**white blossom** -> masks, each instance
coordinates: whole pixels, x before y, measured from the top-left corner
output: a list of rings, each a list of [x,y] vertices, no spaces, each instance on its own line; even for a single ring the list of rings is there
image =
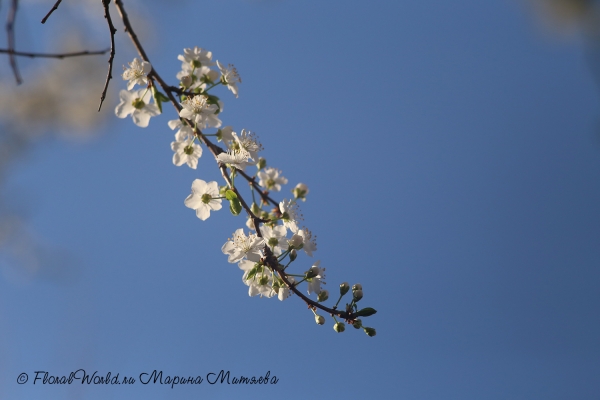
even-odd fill
[[[279,208],[282,215],[282,220],[284,225],[294,233],[298,231],[297,221],[303,219],[302,215],[300,213],[298,205],[292,200],[285,199],[279,203]]]
[[[282,252],[281,246],[286,244],[285,238],[287,233],[286,227],[282,225],[278,225],[272,228],[272,227],[265,225],[261,226],[261,232],[267,244],[271,249],[276,256],[279,256]]]
[[[208,103],[208,97],[204,95],[197,95],[191,98],[188,98],[181,103],[182,107],[183,107],[179,114],[180,118],[185,118],[193,121],[197,124],[199,129],[204,129],[208,127],[215,127],[217,128],[221,126],[221,120],[217,117],[216,113],[219,107],[216,105]]]
[[[184,54],[177,57],[182,63],[182,70],[198,68],[201,66],[211,67],[216,64],[212,61],[212,52],[209,51],[196,46],[193,48],[188,48],[184,49]]]
[[[131,115],[134,123],[141,127],[147,127],[149,123],[150,118],[160,114],[158,107],[154,104],[149,103],[152,97],[149,89],[143,88],[135,91],[121,90],[119,94],[121,102],[117,106],[115,110],[116,117],[125,118],[129,115]]]
[[[151,70],[152,68],[150,63],[146,61],[141,61],[137,58],[133,58],[135,59],[129,64],[129,68],[123,67],[124,71],[122,75],[122,78],[129,81],[127,87],[128,90],[131,90],[136,84],[143,85],[147,85],[148,83],[147,75]]]
[[[318,259],[313,265],[310,270],[314,276],[305,280],[308,282],[308,294],[314,293],[318,294],[321,290],[321,285],[320,287],[321,282],[325,284],[324,280],[325,278],[325,268],[319,268],[320,261]]]
[[[293,293],[284,283],[283,287],[280,287],[278,291],[278,297],[280,301],[282,301],[289,297]],[[287,279],[291,285],[295,285],[295,281],[294,277],[287,275]]]
[[[218,140],[223,142],[227,148],[230,148],[231,142],[235,140],[234,139],[233,133],[234,135],[233,128],[230,126],[225,126],[217,131],[217,138]]]
[[[249,131],[242,129],[242,130],[239,136],[234,132],[232,132],[233,141],[230,147],[235,150],[245,150],[254,161],[254,162],[258,161],[258,151],[262,150],[262,146],[255,134]]]
[[[217,160],[222,163],[227,164],[234,168],[241,170],[243,170],[248,166],[253,164],[248,161],[249,155],[246,151],[242,150],[237,151],[235,150],[228,150],[230,151],[221,153],[217,156]]]
[[[288,181],[285,177],[278,175],[282,172],[277,169],[270,167],[268,167],[263,170],[259,171],[257,174],[259,178],[259,185],[269,190],[274,191],[281,191],[281,185],[287,184]]]
[[[312,257],[312,252],[317,250],[316,238],[316,234],[313,239],[313,237],[312,232],[305,227],[297,232],[302,237],[303,241],[303,248],[301,248],[305,251],[307,255]]]
[[[210,211],[216,211],[222,208],[218,185],[216,181],[206,182],[199,179],[195,179],[192,184],[192,193],[185,199],[184,204],[189,208],[196,210],[197,217],[202,220],[206,220],[210,215]]]
[[[273,273],[264,266],[257,266],[255,262],[244,260],[237,264],[244,272],[243,279],[244,283],[249,287],[248,292],[249,296],[254,296],[258,295],[269,298],[274,296],[276,293],[273,287]],[[252,270],[253,276],[249,276]]]
[[[222,252],[228,255],[228,262],[235,263],[245,258],[255,262],[260,261],[262,248],[264,247],[265,240],[250,232],[247,237],[244,233],[242,227],[234,232],[233,237],[226,242],[222,248]]]
[[[238,73],[236,68],[230,63],[226,68],[217,61],[217,65],[222,74],[221,79],[222,83],[226,85],[230,91],[234,94],[237,99],[238,96],[238,90],[237,83],[241,83],[241,79]]]
[[[186,164],[193,169],[197,169],[198,160],[202,154],[202,149],[200,145],[194,142],[194,139],[190,140],[186,138],[186,139],[180,141],[176,141],[171,143],[171,149],[175,152],[173,156],[173,165],[180,166]]]

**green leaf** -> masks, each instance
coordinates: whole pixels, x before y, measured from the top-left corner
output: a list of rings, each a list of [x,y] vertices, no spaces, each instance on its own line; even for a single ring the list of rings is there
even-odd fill
[[[164,102],[168,102],[169,98],[159,91],[157,89],[154,85],[152,89],[153,96],[155,103],[162,114],[162,103]]]
[[[376,313],[377,312],[375,309],[368,307],[366,308],[364,308],[356,312],[354,315],[358,317],[367,317],[372,315]]]
[[[226,199],[232,201],[230,200],[237,199],[237,195],[236,194],[233,190],[229,189],[225,192],[225,195]]]

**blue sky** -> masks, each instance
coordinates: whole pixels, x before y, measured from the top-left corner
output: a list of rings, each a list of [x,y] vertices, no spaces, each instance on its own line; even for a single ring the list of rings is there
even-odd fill
[[[366,297],[360,302],[379,311],[367,322],[378,330],[375,339],[352,329],[336,335],[331,320],[319,327],[301,301],[249,298],[238,267],[228,263],[220,248],[245,221],[222,210],[203,222],[182,204],[194,179],[219,180],[219,173],[207,151],[196,170],[172,165],[168,121],[177,117],[170,106],[145,129],[111,116],[124,83],[118,76],[111,83],[106,119],[94,138],[83,143],[41,138],[26,156],[13,165],[5,188],[26,218],[35,238],[54,253],[33,279],[21,278],[16,266],[4,265],[0,288],[0,397],[10,399],[126,399],[259,398],[506,399],[592,399],[600,392],[600,325],[598,319],[600,271],[600,150],[598,93],[584,38],[550,35],[526,5],[511,1],[476,2],[246,1],[226,0],[202,3],[182,2],[170,7],[152,2],[131,6],[146,20],[143,30],[154,67],[174,84],[183,47],[199,46],[211,50],[216,60],[235,64],[242,77],[239,100],[222,90],[224,124],[255,131],[260,137],[268,164],[281,169],[290,182],[278,198],[284,198],[298,181],[308,184],[311,192],[302,207],[306,225],[318,236],[316,257],[327,270],[327,288],[333,293],[341,282],[362,283]],[[278,385],[250,387],[203,384],[189,387],[145,386],[17,385],[18,374],[44,370],[56,376],[80,369],[131,376],[157,369],[168,375],[203,375],[225,369],[236,375],[277,375]],[[75,7],[59,9],[45,27],[36,25],[52,3],[22,6],[21,42],[27,50],[52,44],[52,37],[76,14]],[[85,32],[91,48],[104,47],[109,41],[101,18]],[[116,72],[135,55],[132,45],[120,39],[115,62]],[[20,60],[27,81],[26,67],[45,62]],[[97,81],[99,95],[105,74],[88,77]]]

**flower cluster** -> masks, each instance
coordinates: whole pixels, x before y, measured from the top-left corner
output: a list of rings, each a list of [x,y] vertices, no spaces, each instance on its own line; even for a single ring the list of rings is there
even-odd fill
[[[343,332],[346,326],[338,318],[357,328],[362,328],[370,336],[376,335],[373,328],[363,327],[359,317],[367,317],[377,312],[371,308],[358,309],[357,304],[363,297],[362,285],[357,284],[352,287],[352,300],[341,310],[337,309],[341,299],[351,289],[347,283],[340,285],[340,297],[331,309],[321,304],[329,299],[329,291],[324,289],[327,268],[321,267],[319,260],[310,263],[298,273],[291,273],[292,267],[303,263],[299,257],[300,250],[311,258],[317,249],[316,236],[306,227],[302,226],[303,216],[297,201],[306,201],[309,190],[306,184],[298,183],[291,191],[294,197],[277,201],[270,197],[271,192],[280,192],[288,182],[281,170],[268,166],[265,158],[258,156],[263,148],[256,135],[245,129],[237,132],[230,126],[222,126],[223,101],[212,92],[215,87],[224,86],[238,98],[241,79],[236,69],[231,65],[226,66],[218,61],[212,62],[212,52],[198,47],[184,49],[178,59],[183,63],[176,77],[179,81],[178,87],[166,86],[158,79],[167,96],[158,90],[154,77],[159,77],[148,61],[135,58],[121,76],[128,81],[127,89],[120,92],[121,101],[114,112],[121,118],[131,115],[135,124],[141,127],[147,127],[151,117],[159,115],[162,109],[161,103],[177,98],[178,118],[168,122],[169,129],[176,131],[171,147],[173,151],[173,164],[177,166],[187,165],[195,170],[205,147],[215,157],[226,184],[220,187],[216,181],[207,182],[198,178],[193,181],[190,194],[184,201],[185,206],[194,210],[199,220],[206,221],[214,211],[222,210],[223,201],[229,202],[229,210],[235,216],[246,210],[248,233],[242,228],[237,229],[222,247],[222,251],[228,258],[229,263],[236,264],[243,271],[242,278],[250,296],[275,297],[282,301],[295,294],[308,304],[318,325],[324,324],[325,318],[317,313],[318,308],[331,315],[335,321],[334,328],[336,332]],[[246,185],[236,185],[236,178],[248,181],[252,203],[246,202],[240,190]],[[250,166],[257,166],[254,173],[245,171]],[[140,89],[134,90],[135,85],[146,85]]]

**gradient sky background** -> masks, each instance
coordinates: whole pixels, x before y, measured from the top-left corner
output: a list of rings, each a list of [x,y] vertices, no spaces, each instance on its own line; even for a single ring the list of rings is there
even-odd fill
[[[367,323],[378,330],[375,339],[351,328],[341,335],[332,331],[332,320],[319,327],[301,301],[249,298],[238,267],[229,263],[219,248],[246,219],[233,217],[224,209],[203,222],[182,204],[194,179],[219,180],[215,164],[206,151],[197,170],[172,165],[168,121],[177,117],[170,106],[145,129],[113,116],[118,93],[126,84],[116,75],[105,108],[108,117],[93,139],[79,143],[43,138],[11,168],[5,192],[27,220],[33,236],[52,252],[35,275],[23,273],[4,256],[0,281],[0,399],[165,399],[228,398],[535,399],[597,399],[600,392],[600,271],[600,106],[593,74],[595,53],[581,36],[552,34],[526,4],[515,1],[257,1],[225,0],[200,2],[145,2],[132,5],[149,57],[160,74],[174,84],[183,47],[199,46],[211,50],[218,61],[235,64],[243,79],[238,100],[224,90],[223,124],[258,132],[269,165],[281,168],[290,183],[277,198],[289,197],[289,190],[299,181],[310,186],[308,202],[301,204],[306,224],[318,237],[316,257],[327,270],[327,287],[333,294],[341,282],[362,283],[366,295],[360,304],[379,310]],[[235,375],[277,375],[279,384],[262,387],[140,385],[130,386],[32,385],[36,369],[64,376],[78,369],[132,376],[158,369],[166,375],[201,376],[224,369]],[[73,24],[89,25],[83,40],[93,49],[109,44],[104,19],[90,6],[85,15],[74,6],[63,5],[44,27],[38,22],[54,1],[22,5],[17,33],[23,50],[49,49],[55,34]],[[118,41],[115,73],[136,54],[126,39]],[[28,67],[68,61],[19,60],[26,81]],[[106,75],[88,76],[99,88],[88,95],[98,99]],[[15,383],[21,371],[30,374],[27,385]],[[11,80],[10,71],[3,65],[3,79]],[[106,56],[96,60],[105,68]]]

